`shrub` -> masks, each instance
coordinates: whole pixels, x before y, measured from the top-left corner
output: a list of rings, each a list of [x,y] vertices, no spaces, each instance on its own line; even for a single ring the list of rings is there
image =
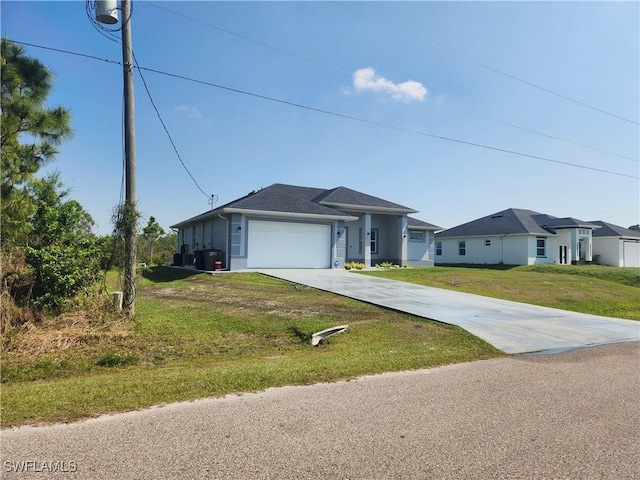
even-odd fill
[[[98,281],[100,274],[100,266],[93,243],[90,238],[71,245],[48,245],[37,248],[26,247],[26,254],[27,262],[32,266],[34,278],[33,289],[33,304],[40,309],[46,309],[58,313],[62,310],[66,302],[81,291],[88,289]]]
[[[138,362],[138,355],[136,354],[122,353],[113,351],[109,351],[100,358],[95,364],[102,367],[120,367],[134,365]]]
[[[3,245],[0,257],[1,263],[1,270],[0,317],[0,333],[5,335],[15,328],[26,323],[34,320],[34,312],[25,306],[30,297],[33,284],[33,270],[25,261],[24,252]]]
[[[347,262],[349,263],[345,263],[344,267],[346,270],[357,269],[361,270],[362,269],[366,268],[365,264],[357,262]]]
[[[399,268],[399,266],[392,263],[393,262],[386,261],[379,264],[375,264],[376,268]]]

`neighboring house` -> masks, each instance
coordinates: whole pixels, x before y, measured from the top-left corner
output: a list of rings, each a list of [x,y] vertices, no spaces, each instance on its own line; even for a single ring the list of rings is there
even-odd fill
[[[526,265],[546,263],[566,264],[587,263],[592,261],[593,250],[592,241],[592,231],[600,227],[592,223],[570,218],[558,218],[529,210],[511,208],[443,231],[436,234],[436,264],[495,264]]]
[[[410,217],[416,210],[343,187],[328,190],[281,184],[275,184],[172,226],[178,230],[178,251],[184,255],[180,262],[189,262],[193,255],[210,255],[212,250],[218,251],[224,268],[230,270],[261,268],[342,268],[346,262],[356,261],[371,266],[387,261],[400,265],[421,266],[432,266],[434,262],[434,233],[441,228]]]
[[[593,251],[594,261],[597,263],[619,267],[640,267],[640,231],[632,230],[605,222],[601,221],[588,222],[602,227],[593,232]]]

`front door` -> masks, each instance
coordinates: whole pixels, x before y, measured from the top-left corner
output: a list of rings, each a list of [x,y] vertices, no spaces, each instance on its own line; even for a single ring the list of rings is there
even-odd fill
[[[559,248],[559,256],[558,263],[563,264],[567,264],[567,246],[565,245],[560,245]]]
[[[585,260],[584,243],[582,238],[581,237],[578,241],[578,260],[581,261],[581,262]]]
[[[346,242],[347,256],[346,261],[361,261],[362,257],[362,228],[350,227],[345,227],[346,233]]]

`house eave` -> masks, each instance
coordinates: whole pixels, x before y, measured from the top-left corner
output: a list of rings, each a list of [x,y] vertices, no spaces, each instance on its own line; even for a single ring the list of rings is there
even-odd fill
[[[442,232],[436,233],[436,237],[446,239],[455,239],[459,238],[463,239],[476,238],[483,238],[494,237],[499,238],[504,237],[527,236],[532,236],[536,237],[545,236],[557,236],[557,234],[548,232],[540,232],[518,233],[497,233],[485,234],[463,235],[441,235]]]
[[[575,229],[577,228],[590,229],[594,230],[602,227],[596,225],[585,223],[586,224],[582,224],[560,225],[545,225],[544,228],[563,229]]]
[[[179,228],[198,222],[210,219],[211,218],[217,218],[221,210],[214,210],[197,216],[178,223],[170,226],[170,228],[175,229]]]
[[[408,225],[407,228],[409,230],[429,231],[433,231],[435,232],[443,229],[439,227],[415,226],[409,225]]]
[[[222,209],[221,213],[231,214],[235,213],[247,215],[274,217],[281,218],[302,219],[330,221],[337,221],[341,220],[346,221],[355,221],[359,218],[347,215],[313,214],[307,213],[285,212],[279,211],[273,211],[249,209],[233,208],[234,207]]]
[[[332,208],[346,211],[357,212],[384,213],[382,214],[410,214],[419,213],[419,211],[417,210],[406,208],[380,207],[361,205],[345,204],[329,202],[319,202],[319,204]]]

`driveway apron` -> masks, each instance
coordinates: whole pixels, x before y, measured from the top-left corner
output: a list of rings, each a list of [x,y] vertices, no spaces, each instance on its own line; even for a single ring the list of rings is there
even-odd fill
[[[258,271],[267,275],[403,312],[445,323],[459,326],[479,337],[506,353],[511,354],[565,349],[624,341],[640,341],[640,322],[629,320],[585,314],[503,300],[374,277],[337,269],[332,270],[270,269]]]

